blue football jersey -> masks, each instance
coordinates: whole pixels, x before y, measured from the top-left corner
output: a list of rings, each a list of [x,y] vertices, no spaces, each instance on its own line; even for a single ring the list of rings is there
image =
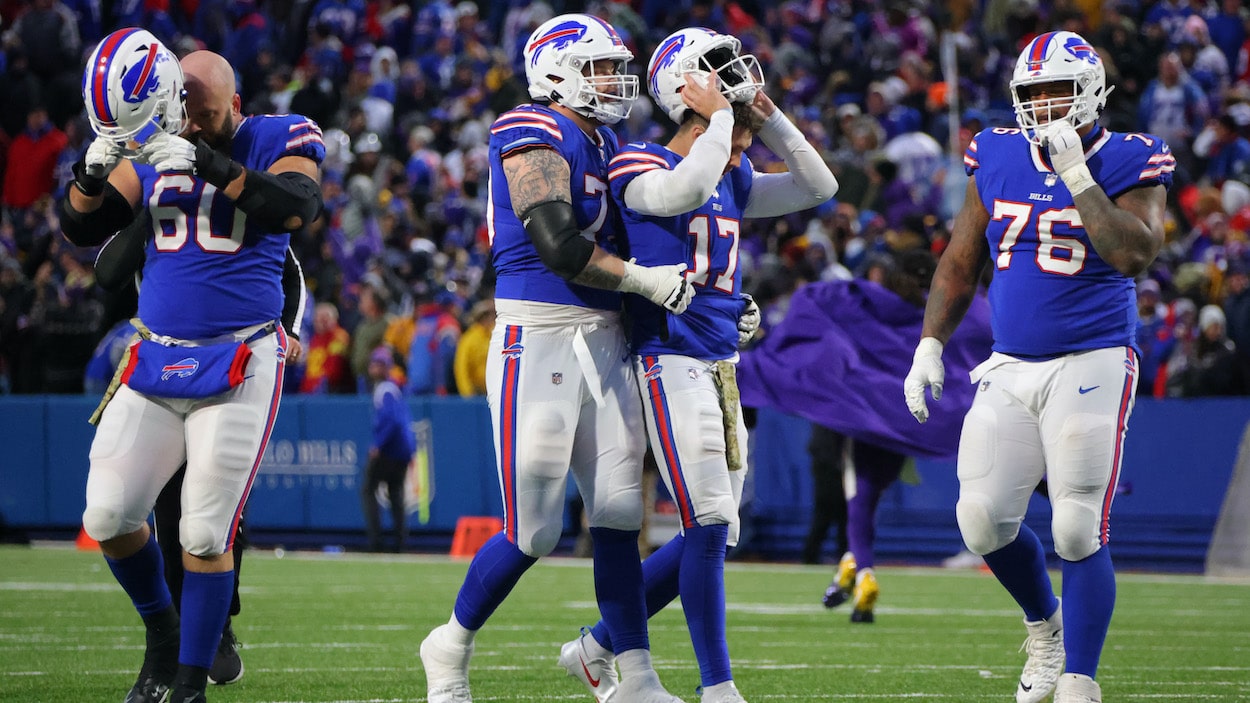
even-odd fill
[[[612,195],[621,210],[630,252],[639,265],[650,266],[686,263],[686,278],[697,288],[690,306],[682,315],[674,315],[638,295],[625,296],[631,323],[631,341],[635,354],[678,354],[705,360],[719,360],[732,357],[738,350],[737,320],[745,309],[739,267],[739,241],[742,215],[751,191],[753,168],[745,155],[739,166],[723,176],[711,198],[692,212],[672,217],[645,215],[624,206],[624,190],[637,175],[659,168],[673,169],[683,158],[661,145],[650,143],[630,143],[610,163],[609,179]]]
[[[620,309],[620,293],[571,284],[549,269],[543,263],[512,206],[502,162],[508,156],[531,148],[551,148],[568,162],[571,174],[570,190],[577,225],[586,237],[613,254],[617,251],[619,220],[607,191],[607,163],[617,151],[617,138],[610,129],[600,126],[593,139],[581,130],[573,120],[545,106],[536,104],[521,106],[503,114],[492,124],[489,145],[491,171],[487,209],[488,230],[497,277],[496,297],[610,310]]]
[[[148,165],[134,165],[143,189],[143,201],[152,214],[154,236],[147,244],[137,316],[155,333],[186,339],[212,338],[256,324],[280,319],[284,300],[281,281],[289,234],[265,234],[216,187],[186,173],[158,173]],[[320,129],[310,119],[297,115],[263,115],[246,117],[237,130],[232,143],[232,158],[250,170],[265,171],[283,156],[302,156],[321,163],[326,155]]]
[[[1043,359],[1073,352],[1118,346],[1134,346],[1137,315],[1134,281],[1105,263],[1091,243],[1067,187],[1051,167],[1045,150],[1028,142],[1017,128],[991,128],[978,133],[963,156],[967,174],[975,175],[978,192],[991,218],[986,231],[990,256],[997,269],[989,290],[994,350],[1015,356]],[[1131,189],[1144,186],[1171,185],[1175,161],[1166,143],[1157,136],[1139,133],[1116,133],[1098,127],[1085,137],[1086,161],[1094,179],[1113,200]]]

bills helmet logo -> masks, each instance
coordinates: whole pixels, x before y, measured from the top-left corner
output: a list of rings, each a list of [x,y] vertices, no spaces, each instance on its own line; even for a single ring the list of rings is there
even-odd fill
[[[503,347],[500,353],[507,359],[519,359],[523,351],[523,345],[518,342],[514,342]]]
[[[154,93],[159,86],[159,78],[155,68],[158,61],[163,58],[160,54],[158,45],[153,43],[147,46],[142,60],[137,62],[125,70],[121,78],[121,85],[123,89],[122,97],[125,102],[133,104],[141,103]]]
[[[172,364],[168,364],[162,367],[161,381],[167,381],[174,377],[185,378],[192,376],[198,371],[199,364],[196,359],[188,357],[178,362]]]
[[[648,79],[654,94],[659,92],[656,82],[656,75],[672,66],[680,51],[684,46],[686,39],[685,34],[678,34],[665,42],[657,51]]]
[[[1064,48],[1075,57],[1095,65],[1099,63],[1100,58],[1096,51],[1091,45],[1077,37],[1071,37],[1066,43]]]
[[[551,28],[547,33],[531,42],[526,51],[532,52],[530,64],[536,64],[538,55],[546,48],[551,47],[558,49],[564,48],[582,39],[589,28],[577,21],[567,21],[559,24]]]

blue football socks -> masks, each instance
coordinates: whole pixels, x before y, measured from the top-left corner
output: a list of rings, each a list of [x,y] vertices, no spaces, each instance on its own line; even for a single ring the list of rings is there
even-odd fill
[[[516,545],[509,541],[505,532],[500,532],[489,539],[474,556],[456,600],[454,610],[456,620],[465,628],[472,631],[480,629],[515,586],[522,574],[538,560],[523,553]]]
[[[1059,605],[1046,569],[1045,554],[1039,539],[1031,529],[1022,524],[1016,539],[1007,546],[984,556],[984,560],[997,578],[1023,610],[1027,620],[1033,622],[1045,620],[1056,611]]]

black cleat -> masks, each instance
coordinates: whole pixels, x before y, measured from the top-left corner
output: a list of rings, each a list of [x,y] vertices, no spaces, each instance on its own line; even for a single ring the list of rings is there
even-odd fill
[[[151,626],[147,629],[144,661],[135,684],[125,698],[123,703],[165,703],[177,672],[180,643],[180,632],[176,615],[170,607],[171,618],[161,632]]]
[[[207,703],[206,695],[204,691],[187,686],[180,686],[174,689],[169,698],[167,703]]]
[[[244,667],[238,652],[239,644],[233,632],[231,622],[227,620],[214,660],[208,672],[208,682],[215,685],[226,685],[234,683],[240,680],[244,673]]]

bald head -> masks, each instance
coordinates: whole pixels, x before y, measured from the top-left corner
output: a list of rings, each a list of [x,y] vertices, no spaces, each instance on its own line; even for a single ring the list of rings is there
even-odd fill
[[[197,51],[189,54],[181,60],[187,97],[186,104],[189,123],[189,138],[201,137],[215,148],[224,149],[228,147],[238,124],[241,120],[240,101],[237,90],[234,70],[225,58],[211,51]]]

